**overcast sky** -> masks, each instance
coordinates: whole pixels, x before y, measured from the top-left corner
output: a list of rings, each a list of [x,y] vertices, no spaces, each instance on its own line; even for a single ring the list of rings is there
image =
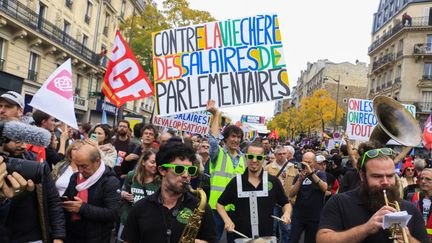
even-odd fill
[[[189,0],[191,8],[209,11],[218,20],[251,16],[266,13],[278,13],[285,55],[285,59],[291,87],[295,85],[301,71],[305,69],[307,62],[314,62],[320,59],[327,59],[333,62],[342,62],[347,61],[353,63],[357,60],[369,64],[367,49],[370,43],[373,15],[378,8],[379,0],[300,0],[296,1],[290,0]],[[263,115],[269,118],[273,116],[274,102],[242,106],[222,109],[235,121],[239,120],[241,115]]]

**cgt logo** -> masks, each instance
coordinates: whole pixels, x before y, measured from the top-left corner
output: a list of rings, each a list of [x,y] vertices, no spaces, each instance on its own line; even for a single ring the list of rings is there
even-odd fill
[[[72,86],[71,73],[66,70],[63,70],[60,72],[48,83],[47,88],[49,90],[69,100],[73,98]]]
[[[189,218],[192,214],[193,213],[191,209],[187,208],[183,208],[178,214],[176,218],[178,222],[179,222],[183,224],[187,224]]]

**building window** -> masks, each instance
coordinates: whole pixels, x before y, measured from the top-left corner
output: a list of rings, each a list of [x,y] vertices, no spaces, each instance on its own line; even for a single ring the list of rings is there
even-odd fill
[[[43,21],[46,15],[47,10],[47,6],[40,2],[39,5],[38,23],[38,27],[41,28],[43,23]]]
[[[426,80],[432,80],[432,63],[426,63],[424,64],[423,79]]]
[[[76,83],[75,94],[76,95],[81,97],[81,89],[82,83],[81,85],[82,81],[82,76],[79,74],[78,73],[76,77],[77,77],[76,81],[77,79]]]
[[[422,102],[423,102],[420,106],[421,111],[426,112],[430,112],[432,107],[432,91],[423,91],[422,94]]]
[[[122,2],[120,14],[121,19],[122,18],[124,18],[125,11],[126,5],[126,1],[124,0]]]
[[[28,80],[35,81],[37,80],[37,71],[39,63],[39,58],[40,58],[36,53],[32,52],[30,52],[29,66],[28,73]]]
[[[5,58],[4,60],[5,47],[5,43],[6,41],[4,39],[0,38],[0,71],[3,71],[4,70],[4,66]]]
[[[110,17],[109,14],[106,14],[105,19],[103,31],[103,34],[106,36],[108,36],[109,22]]]
[[[90,19],[92,18],[90,18],[92,11],[92,5],[90,1],[87,1],[87,5],[85,15],[85,23],[89,24],[90,23]]]
[[[65,0],[65,5],[70,9],[72,9],[73,1],[74,0]]]
[[[84,34],[83,35],[82,43],[83,47],[87,47],[88,41],[88,36]]]
[[[71,33],[70,32],[71,25],[68,21],[64,20],[64,26],[63,31],[67,34]]]

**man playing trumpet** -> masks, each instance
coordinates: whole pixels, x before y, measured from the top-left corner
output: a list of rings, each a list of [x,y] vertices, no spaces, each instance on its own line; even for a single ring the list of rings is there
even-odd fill
[[[335,242],[393,242],[389,238],[390,234],[389,230],[383,230],[382,223],[385,215],[397,211],[394,207],[387,206],[383,190],[386,190],[386,194],[389,202],[393,202],[398,201],[402,211],[406,211],[412,217],[405,230],[409,242],[430,242],[424,226],[424,222],[419,212],[413,205],[406,201],[401,200],[395,175],[395,166],[393,160],[395,154],[393,150],[380,145],[374,142],[368,142],[360,145],[358,151],[360,156],[357,165],[361,180],[361,184],[359,188],[333,196],[325,206],[322,212],[318,232],[316,238],[318,243]],[[402,241],[402,233],[398,231],[397,240]]]

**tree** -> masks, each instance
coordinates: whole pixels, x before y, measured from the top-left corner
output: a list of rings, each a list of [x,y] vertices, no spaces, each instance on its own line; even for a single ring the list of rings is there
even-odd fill
[[[211,22],[217,20],[208,13],[210,12],[191,9],[187,0],[165,0],[163,3],[164,8],[168,10],[164,11],[165,15],[166,13],[166,18],[172,27],[177,27],[193,25],[202,23]]]
[[[301,100],[300,104],[301,110],[304,110],[304,112],[307,116],[304,121],[310,128],[316,127],[321,127],[321,131],[324,131],[326,124],[332,121],[334,121],[335,117],[335,111],[336,101],[330,97],[329,93],[324,89],[320,89],[315,91],[312,95]],[[338,111],[338,115],[337,120],[340,121],[344,114],[340,107],[337,107]]]
[[[153,80],[152,69],[153,69],[152,54],[152,33],[155,32],[171,28],[166,19],[163,15],[157,8],[150,4],[147,4],[142,15],[140,16],[136,16],[132,19],[133,18],[128,18],[125,23],[120,26],[120,29],[124,32],[125,40],[132,44],[130,46],[140,64],[142,65],[143,69],[148,75],[150,80]]]
[[[150,79],[153,80],[152,37],[152,33],[181,26],[216,21],[208,12],[190,9],[189,4],[186,0],[165,0],[163,4],[165,11],[158,10],[155,5],[147,4],[142,15],[127,19],[124,24],[119,25],[125,40],[131,43],[130,47]]]
[[[301,129],[301,123],[300,125],[298,121],[299,115],[299,110],[294,107],[292,107],[285,112],[283,112],[277,115],[268,123],[268,127],[273,130],[273,129],[277,131],[278,132],[280,137],[287,137],[294,138],[295,134]]]

